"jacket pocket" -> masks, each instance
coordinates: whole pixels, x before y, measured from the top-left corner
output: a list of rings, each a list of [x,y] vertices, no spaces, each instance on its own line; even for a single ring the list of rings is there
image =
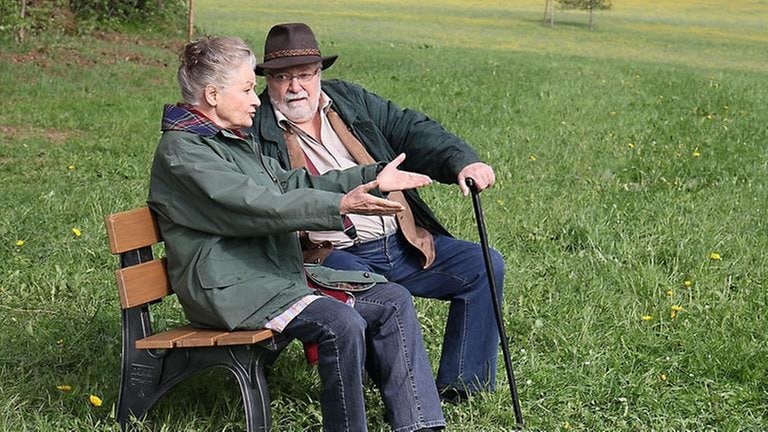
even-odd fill
[[[244,320],[254,317],[258,320],[265,320],[267,315],[274,307],[271,303],[277,302],[282,307],[282,297],[286,301],[294,300],[293,294],[289,292],[295,290],[295,283],[290,280],[274,275],[252,270],[235,269],[230,273],[225,272],[229,267],[222,261],[221,266],[215,271],[198,269],[198,277],[210,311],[230,330],[240,325]]]
[[[209,258],[199,262],[197,268],[197,273],[201,286],[206,289],[222,288],[241,283],[253,278],[260,276],[257,270],[239,260]]]

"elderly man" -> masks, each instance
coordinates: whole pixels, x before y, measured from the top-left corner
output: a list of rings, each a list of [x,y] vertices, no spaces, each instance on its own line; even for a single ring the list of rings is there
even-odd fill
[[[336,80],[321,81],[322,70],[330,67],[338,56],[322,57],[314,33],[305,23],[291,23],[272,26],[265,41],[264,62],[256,65],[256,74],[266,76],[267,88],[261,95],[262,105],[254,120],[253,131],[263,146],[263,153],[278,159],[285,168],[305,167],[312,174],[379,161],[391,161],[399,152],[407,155],[403,169],[424,174],[442,183],[457,183],[465,195],[469,194],[465,179],[472,178],[480,191],[491,186],[495,180],[493,169],[480,161],[476,152],[462,140],[422,113],[400,108],[393,103],[350,83]],[[450,305],[436,383],[444,400],[456,402],[477,391],[494,389],[499,341],[494,316],[491,296],[480,245],[451,237],[415,191],[389,193],[389,199],[401,202],[407,210],[394,217],[348,215],[344,222],[344,231],[308,232],[304,238],[305,261],[322,263],[331,268],[374,271],[405,287],[415,296],[449,301]],[[502,295],[504,264],[499,252],[492,251],[499,300]]]

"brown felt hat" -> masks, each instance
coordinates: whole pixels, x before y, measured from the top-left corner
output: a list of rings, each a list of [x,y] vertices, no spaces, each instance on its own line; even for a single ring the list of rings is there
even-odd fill
[[[322,68],[327,69],[335,62],[338,56],[334,55],[325,57],[321,56],[317,41],[311,29],[305,23],[286,23],[273,26],[270,30],[265,41],[264,54],[264,62],[256,65],[255,71],[257,75],[263,76],[265,70],[274,69],[279,69],[318,62],[322,62]]]

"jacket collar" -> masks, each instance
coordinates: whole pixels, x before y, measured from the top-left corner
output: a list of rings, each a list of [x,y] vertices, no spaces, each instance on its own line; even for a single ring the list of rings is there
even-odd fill
[[[220,127],[207,117],[189,105],[181,104],[172,105],[167,103],[164,107],[163,116],[161,126],[161,131],[182,131],[191,133],[205,137],[212,137],[220,133],[226,136],[241,138],[245,136],[241,131],[234,131]]]
[[[358,120],[358,114],[356,110],[357,105],[349,99],[348,93],[342,91],[342,87],[336,84],[341,81],[335,80],[331,80],[327,81],[323,81],[323,85],[322,90],[331,100],[335,101],[333,108],[345,122],[346,124],[351,125],[356,124]]]
[[[280,142],[282,138],[282,131],[279,127],[274,113],[274,109],[266,89],[265,89],[261,96],[262,105],[258,108],[263,115],[257,115],[259,123],[259,137],[263,142],[272,144]]]

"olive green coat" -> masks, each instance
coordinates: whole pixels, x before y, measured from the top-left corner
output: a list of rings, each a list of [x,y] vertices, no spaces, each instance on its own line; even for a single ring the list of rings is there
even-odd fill
[[[301,297],[311,293],[305,278],[297,230],[341,230],[342,226],[339,204],[343,193],[375,178],[380,165],[363,166],[344,171],[332,171],[323,176],[313,177],[303,170],[285,171],[275,160],[261,155],[260,148],[248,137],[241,137],[211,124],[198,127],[201,120],[189,112],[181,112],[182,120],[174,119],[183,108],[168,106],[164,117],[163,132],[152,166],[148,204],[157,215],[160,230],[165,242],[169,277],[190,322],[196,326],[222,328],[260,327]],[[372,276],[359,274],[362,282]],[[314,271],[323,275],[323,268]]]

